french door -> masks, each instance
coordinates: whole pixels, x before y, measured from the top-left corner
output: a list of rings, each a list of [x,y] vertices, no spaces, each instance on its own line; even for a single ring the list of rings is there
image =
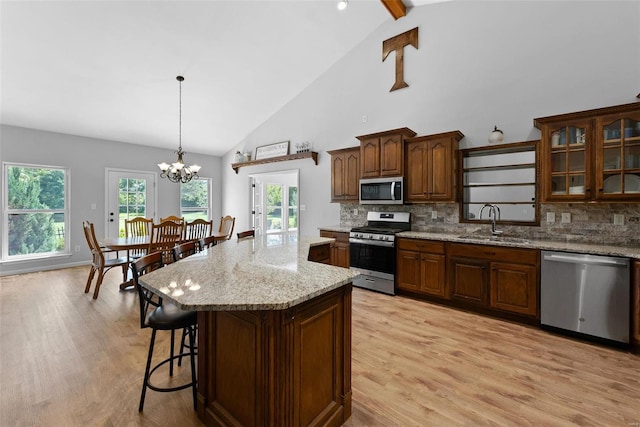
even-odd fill
[[[106,191],[107,197],[107,205],[106,232],[108,237],[124,236],[124,221],[139,216],[149,218],[155,218],[156,206],[156,174],[147,172],[141,172],[111,169],[107,169],[107,187]]]

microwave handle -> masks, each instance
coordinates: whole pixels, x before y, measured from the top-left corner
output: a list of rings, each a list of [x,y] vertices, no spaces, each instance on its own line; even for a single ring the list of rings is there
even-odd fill
[[[395,195],[395,182],[392,181],[390,184],[390,188],[391,200],[394,201],[396,200]]]

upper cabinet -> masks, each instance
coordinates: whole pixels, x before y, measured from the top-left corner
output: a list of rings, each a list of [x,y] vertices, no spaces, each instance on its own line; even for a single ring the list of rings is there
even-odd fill
[[[432,202],[455,201],[456,195],[455,187],[456,173],[456,156],[459,141],[465,136],[458,130],[455,131],[407,139],[405,143],[405,200],[412,203],[419,202]]]
[[[407,128],[398,129],[356,137],[360,142],[361,178],[369,178],[389,176],[402,176],[404,172],[404,143],[405,139],[413,137],[417,133]]]
[[[360,146],[343,149],[328,151],[331,156],[331,202],[338,202],[359,201],[360,158]]]
[[[640,102],[535,119],[533,124],[542,131],[541,144],[541,194],[543,202],[563,201],[562,202],[595,200],[608,201],[640,200]]]

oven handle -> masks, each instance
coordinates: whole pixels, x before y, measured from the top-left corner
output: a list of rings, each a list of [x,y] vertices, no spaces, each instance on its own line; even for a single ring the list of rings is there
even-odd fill
[[[394,247],[394,242],[386,241],[370,240],[353,238],[349,238],[349,242],[351,243],[355,243],[374,246],[390,247]]]

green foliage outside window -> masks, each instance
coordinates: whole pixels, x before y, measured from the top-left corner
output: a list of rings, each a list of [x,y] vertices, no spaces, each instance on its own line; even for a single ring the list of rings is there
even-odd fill
[[[63,250],[65,246],[64,214],[65,204],[65,170],[20,166],[7,166],[7,170],[8,205],[8,255],[10,256],[57,252]]]

